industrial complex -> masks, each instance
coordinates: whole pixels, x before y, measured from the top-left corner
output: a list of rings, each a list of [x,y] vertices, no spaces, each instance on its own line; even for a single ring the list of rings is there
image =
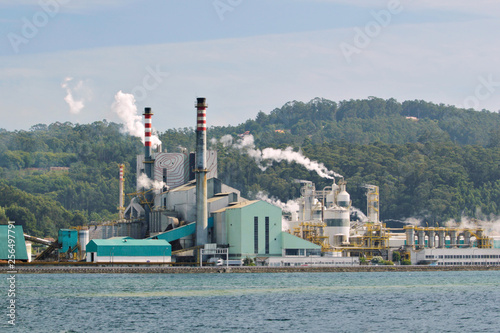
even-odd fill
[[[144,154],[137,156],[137,187],[128,206],[124,207],[125,198],[123,181],[124,167],[120,166],[119,220],[107,223],[60,230],[56,241],[49,241],[25,235],[24,239],[48,246],[35,260],[83,260],[96,263],[151,263],[168,265],[181,264],[202,265],[224,263],[242,264],[244,259],[252,259],[257,265],[274,266],[336,266],[359,265],[377,256],[390,261],[394,251],[398,251],[402,257],[413,264],[444,265],[500,265],[500,249],[497,242],[480,228],[435,228],[407,225],[403,228],[389,228],[379,220],[379,191],[377,186],[366,185],[367,204],[366,215],[361,215],[352,205],[344,178],[332,179],[332,185],[317,190],[312,182],[304,180],[299,181],[302,185],[298,211],[284,215],[281,208],[262,200],[248,200],[241,197],[240,191],[225,184],[217,177],[217,151],[207,149],[206,123],[207,107],[206,98],[196,98],[196,152],[170,153],[162,150],[161,145],[153,147],[151,140],[153,114],[151,108],[144,108],[145,131]],[[31,260],[30,249],[17,259]],[[0,238],[6,231],[6,226],[0,226]]]

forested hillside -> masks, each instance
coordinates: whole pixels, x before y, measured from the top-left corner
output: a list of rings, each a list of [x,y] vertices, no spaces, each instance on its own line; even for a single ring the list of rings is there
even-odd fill
[[[486,111],[479,112],[420,101],[408,101],[400,103],[393,99],[370,99],[335,102],[317,98],[307,103],[291,102],[268,113],[260,112],[257,117],[237,126],[209,127],[208,138],[219,139],[230,134],[236,141],[246,132],[254,136],[256,149],[268,147],[283,149],[289,146],[345,177],[354,205],[364,210],[366,203],[363,185],[372,184],[380,186],[381,219],[423,218],[428,225],[439,225],[452,218],[459,219],[463,215],[485,219],[500,215],[500,114]],[[27,232],[39,236],[55,235],[58,228],[117,218],[118,164],[123,163],[126,169],[126,193],[135,191],[135,156],[143,152],[140,139],[123,134],[121,125],[104,121],[86,125],[66,123],[33,126],[29,131],[0,131],[0,222],[12,219],[25,226]],[[295,163],[275,162],[264,171],[240,149],[213,141],[213,148],[217,148],[219,159],[219,178],[229,185],[241,190],[244,197],[252,198],[261,191],[284,201],[298,197],[300,185],[294,179],[312,180],[319,189],[331,184],[331,180],[325,179]],[[159,134],[165,148],[172,153],[184,147],[194,151],[195,137],[193,128],[167,130]],[[64,167],[50,171],[49,167]]]

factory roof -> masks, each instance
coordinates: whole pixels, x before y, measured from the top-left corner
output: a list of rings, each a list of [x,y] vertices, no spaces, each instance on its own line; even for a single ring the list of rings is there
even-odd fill
[[[208,198],[207,201],[208,203],[217,201],[223,199],[227,197],[227,195],[225,196],[215,196],[211,198]]]
[[[223,212],[229,209],[236,209],[245,207],[260,201],[262,200],[247,200],[245,201],[239,202],[233,205],[226,207],[223,208],[213,212],[214,213],[218,213]]]
[[[128,237],[120,237],[122,238],[100,239],[94,239],[89,242],[86,247],[86,252],[96,252],[98,256],[141,256],[145,257],[150,256],[171,256],[171,245],[165,239],[135,239]]]
[[[293,235],[286,232],[281,232],[282,238],[282,248],[285,249],[321,249],[321,246],[310,242],[299,237]]]
[[[163,240],[151,239],[134,239],[130,237],[115,237],[107,239],[94,239],[91,241],[98,245],[111,245],[115,246],[119,245],[130,246],[150,246],[167,245],[171,245],[167,241]]]
[[[170,192],[176,192],[187,191],[192,189],[196,187],[195,183],[197,182],[194,180],[193,180],[189,182],[174,188],[169,191]]]

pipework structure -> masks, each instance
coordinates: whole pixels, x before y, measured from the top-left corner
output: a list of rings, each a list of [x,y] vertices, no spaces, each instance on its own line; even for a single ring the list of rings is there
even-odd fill
[[[474,243],[473,238],[475,238],[477,248],[493,248],[493,239],[484,235],[484,230],[480,228],[474,229],[447,228],[443,227],[436,228],[432,227],[417,227],[410,225],[404,227],[406,235],[406,246],[418,250],[426,248],[450,248],[473,247]],[[448,237],[449,243],[445,244]],[[436,242],[436,236],[438,239]]]
[[[374,185],[364,185],[367,189],[367,213],[368,221],[371,222],[375,223],[379,223],[379,187]]]
[[[208,220],[207,197],[207,172],[208,172],[206,164],[206,108],[207,110],[206,98],[199,97],[196,104],[197,114],[196,145],[196,153],[195,170],[194,168],[196,183],[196,245],[199,246],[206,244],[208,239]]]

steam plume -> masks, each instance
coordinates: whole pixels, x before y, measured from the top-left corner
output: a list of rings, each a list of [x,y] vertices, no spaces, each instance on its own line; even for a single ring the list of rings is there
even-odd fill
[[[261,191],[257,193],[256,198],[267,202],[281,208],[284,212],[294,213],[298,211],[299,211],[299,204],[297,200],[289,200],[285,203],[278,199],[273,197],[269,197],[268,195]]]
[[[163,182],[149,179],[145,173],[141,173],[137,180],[139,186],[145,188],[149,189],[150,188],[154,189],[155,191],[159,191],[163,189],[163,188],[168,186]]]
[[[255,148],[254,139],[253,135],[245,135],[236,143],[231,146],[241,150],[256,161],[260,169],[264,171],[271,165],[272,161],[280,162],[282,161],[295,162],[305,167],[307,170],[314,171],[322,178],[332,179],[335,177],[342,177],[342,176],[326,168],[323,163],[311,160],[303,155],[302,153],[293,151],[293,147],[288,147],[284,150],[272,148],[266,148],[262,150]],[[220,141],[224,144],[231,145],[231,142],[225,135]],[[267,160],[268,162],[263,167],[262,162]]]
[[[132,136],[139,137],[144,144],[145,141],[144,124],[143,124],[141,115],[138,114],[137,106],[135,104],[135,97],[131,94],[124,93],[120,90],[115,96],[115,100],[111,107],[112,109],[118,116],[122,121],[125,126],[125,131]],[[162,144],[156,133],[153,133],[151,137],[151,143],[153,148],[154,148]]]
[[[70,108],[70,112],[73,114],[78,114],[84,107],[84,101],[83,99],[79,100],[75,100],[72,89],[69,86],[69,82],[73,80],[73,78],[67,76],[61,86],[64,90],[65,89],[67,94],[64,99],[67,104],[68,104]],[[73,89],[76,91],[82,90],[83,85],[83,81],[79,81],[75,87]]]

